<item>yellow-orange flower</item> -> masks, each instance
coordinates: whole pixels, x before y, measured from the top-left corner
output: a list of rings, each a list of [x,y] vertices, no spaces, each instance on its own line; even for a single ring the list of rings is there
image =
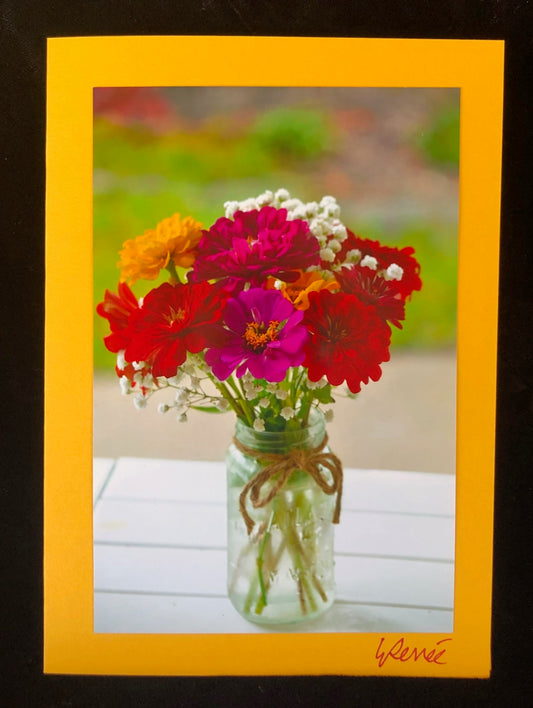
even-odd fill
[[[121,269],[120,280],[132,283],[139,279],[154,280],[158,275],[161,269],[167,267],[171,260],[175,266],[187,268],[193,265],[196,255],[196,248],[202,235],[202,224],[191,217],[181,218],[179,214],[174,215],[161,221],[154,229],[148,230],[142,235],[124,242],[120,253],[121,259],[117,266]]]
[[[307,310],[309,307],[309,293],[321,290],[335,291],[339,289],[339,284],[335,279],[325,280],[318,271],[312,271],[308,272],[302,272],[298,279],[291,283],[281,283],[279,289],[286,299],[292,302],[295,308],[299,310]],[[275,288],[277,283],[281,282],[269,277],[267,284],[267,288]]]

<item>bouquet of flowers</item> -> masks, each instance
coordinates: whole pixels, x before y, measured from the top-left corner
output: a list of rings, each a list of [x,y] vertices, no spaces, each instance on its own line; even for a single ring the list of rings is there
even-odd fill
[[[225,213],[208,229],[191,217],[172,216],[137,238],[124,242],[120,255],[121,274],[117,294],[107,291],[96,312],[109,321],[111,332],[104,340],[107,348],[118,355],[116,368],[123,394],[132,394],[137,407],[143,408],[151,396],[163,389],[176,389],[173,401],[159,405],[160,412],[175,411],[180,421],[186,421],[189,410],[215,412],[233,409],[241,426],[256,433],[289,433],[307,429],[313,410],[334,403],[334,394],[344,382],[351,394],[358,394],[363,384],[380,379],[382,363],[389,360],[391,325],[402,329],[406,303],[412,292],[421,289],[420,268],[412,248],[395,249],[353,234],[341,221],[339,204],[328,195],[319,202],[303,203],[282,189],[240,202],[226,202]],[[272,514],[261,522],[252,520],[247,510],[247,487],[241,499],[241,510],[249,534],[263,539],[262,568],[265,558],[264,538],[272,537]],[[139,279],[155,280],[165,268],[169,279],[138,301],[129,286]],[[261,609],[267,605],[266,584],[260,570],[259,595]],[[290,475],[285,475],[281,483],[274,473],[262,482],[274,485],[278,493]],[[254,508],[261,508],[260,495],[251,493]],[[311,573],[308,586],[316,586]],[[301,590],[308,606],[312,602]]]

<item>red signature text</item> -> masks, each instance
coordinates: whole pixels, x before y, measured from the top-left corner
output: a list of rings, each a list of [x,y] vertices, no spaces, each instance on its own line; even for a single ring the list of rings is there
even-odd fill
[[[446,647],[440,648],[443,643],[451,641],[451,638],[446,638],[436,642],[433,648],[425,647],[418,648],[408,646],[405,642],[404,636],[398,640],[388,649],[384,646],[385,638],[381,637],[375,656],[378,662],[379,667],[383,667],[386,661],[389,659],[403,662],[423,660],[428,663],[432,663],[442,665],[448,663],[442,660],[446,651]]]

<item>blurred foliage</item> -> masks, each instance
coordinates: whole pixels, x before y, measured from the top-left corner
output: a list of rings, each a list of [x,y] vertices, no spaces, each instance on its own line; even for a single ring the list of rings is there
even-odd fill
[[[230,199],[240,200],[282,186],[303,200],[317,199],[315,180],[324,156],[332,144],[328,126],[317,111],[277,109],[266,113],[248,128],[236,129],[212,122],[201,124],[196,131],[177,131],[155,136],[147,130],[123,126],[118,127],[97,119],[94,126],[94,307],[102,300],[106,288],[116,292],[119,274],[117,264],[122,243],[154,227],[161,220],[177,212],[199,219],[207,227],[223,214],[223,203]],[[346,224],[366,238],[378,239],[391,246],[413,245],[422,267],[423,291],[412,296],[403,330],[393,329],[394,348],[451,346],[455,345],[457,266],[457,224],[401,222],[394,231],[377,220],[364,222],[358,219],[357,223]],[[108,332],[107,322],[94,314],[94,367],[112,370],[116,357],[105,349],[102,339]],[[429,136],[448,135],[457,137],[449,119],[438,118],[424,138],[430,144]],[[164,274],[155,281],[138,281],[133,288],[138,298],[165,280]],[[443,155],[435,147],[427,147],[428,154]],[[441,150],[445,139],[433,137]]]
[[[314,110],[281,107],[273,109],[262,114],[257,120],[250,133],[251,138],[267,152],[283,159],[311,159],[317,157],[330,148],[331,144],[331,130],[324,115]]]
[[[459,154],[460,150],[459,143],[460,113],[459,106],[446,105],[439,109],[434,116],[430,125],[416,140],[417,146],[429,162],[437,166],[456,168],[459,164]]]

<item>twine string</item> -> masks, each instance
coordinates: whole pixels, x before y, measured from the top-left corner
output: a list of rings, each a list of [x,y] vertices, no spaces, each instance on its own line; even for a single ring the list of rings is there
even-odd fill
[[[342,463],[338,457],[331,452],[322,452],[328,443],[327,433],[320,444],[314,448],[308,449],[294,449],[286,453],[264,453],[243,444],[234,437],[232,443],[244,454],[270,463],[252,477],[242,489],[239,499],[239,508],[245,522],[248,534],[253,530],[254,522],[246,508],[248,494],[254,509],[265,507],[283,488],[293,471],[300,469],[310,475],[323,492],[329,495],[337,493],[336,503],[332,521],[336,524],[340,521],[340,515],[343,479]],[[263,485],[277,477],[268,491],[264,493]],[[324,473],[322,468],[328,469],[331,474],[331,482]]]

